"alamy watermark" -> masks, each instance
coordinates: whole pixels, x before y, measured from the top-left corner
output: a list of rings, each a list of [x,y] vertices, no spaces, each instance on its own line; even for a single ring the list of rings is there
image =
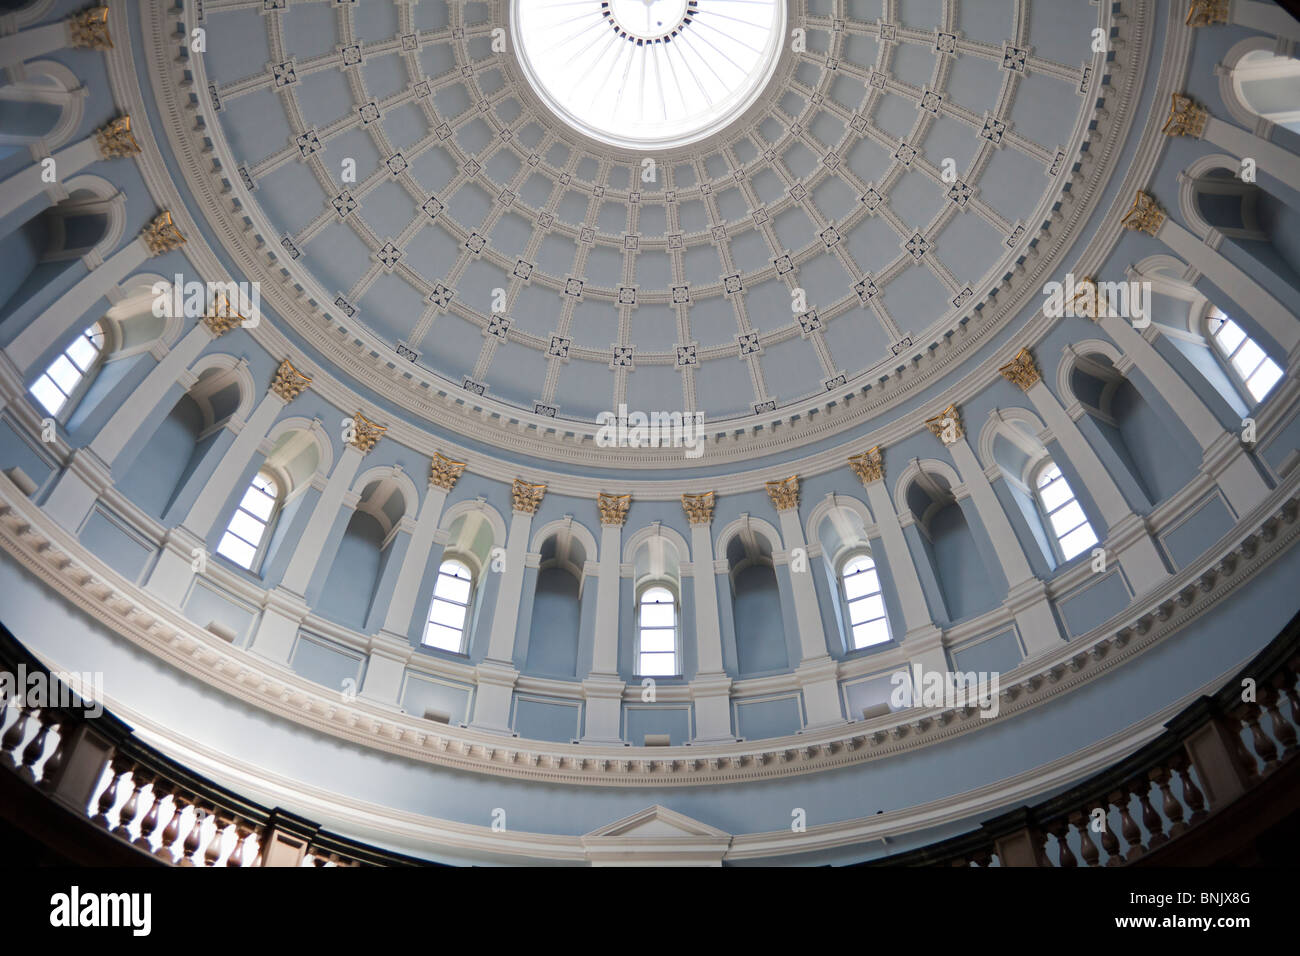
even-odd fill
[[[1144,329],[1151,323],[1151,284],[1147,281],[1096,282],[1090,279],[1078,280],[1072,273],[1065,276],[1065,282],[1052,281],[1045,284],[1043,292],[1048,297],[1042,309],[1048,318],[1075,317],[1095,319],[1113,317],[1128,319],[1136,329]]]
[[[596,446],[604,448],[622,447],[631,448],[685,448],[685,457],[691,459],[700,458],[704,449],[704,412],[657,411],[648,413],[641,411],[628,411],[627,404],[619,404],[617,413],[610,411],[601,412],[596,419],[599,428],[595,437]]]
[[[16,672],[0,671],[0,700],[16,700],[21,708],[37,709],[58,708],[64,709],[83,708],[86,718],[98,718],[103,712],[103,672],[59,672],[48,673],[42,670],[28,672],[25,665],[19,664]]]
[[[997,717],[1000,709],[1000,674],[996,672],[976,672],[928,671],[918,662],[912,662],[909,670],[900,670],[891,675],[890,707],[895,710],[916,707],[952,709],[971,706],[979,711],[982,718],[989,719]]]
[[[196,280],[185,281],[183,274],[175,274],[171,283],[160,279],[151,286],[153,316],[160,318],[182,317],[197,318],[214,314],[237,314],[242,320],[241,325],[248,328],[257,327],[260,314],[260,284],[256,282],[203,282]]]

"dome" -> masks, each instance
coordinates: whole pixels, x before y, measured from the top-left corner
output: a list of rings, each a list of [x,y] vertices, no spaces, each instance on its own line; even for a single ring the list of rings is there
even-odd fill
[[[1033,857],[1057,866],[1088,853],[1055,796],[1128,766],[1152,784],[1116,798],[1114,824],[1180,772],[1153,743],[1182,708],[1293,639],[1300,342],[1300,139],[1293,120],[1300,26],[1274,3],[873,0],[265,0],[259,3],[30,1],[0,12],[0,245],[0,586],[12,656],[59,673],[102,677],[91,696],[130,728],[136,771],[106,760],[86,800],[152,854],[168,852],[145,822],[167,760],[211,782],[210,800],[282,808],[334,833],[314,859],[465,863],[921,863],[1015,806],[1042,812]],[[6,699],[0,728],[49,764],[54,793],[74,738]],[[1283,707],[1264,722],[1286,752],[1296,675],[1277,671]],[[208,834],[214,859],[235,858],[241,817]],[[271,859],[273,822],[245,809],[260,860]],[[1193,762],[1169,799],[1186,803],[1211,770]],[[790,825],[795,782],[804,826]]]

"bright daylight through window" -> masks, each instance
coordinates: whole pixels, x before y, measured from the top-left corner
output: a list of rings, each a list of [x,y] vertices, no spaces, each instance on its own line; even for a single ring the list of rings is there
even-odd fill
[[[549,106],[582,132],[615,145],[672,147],[695,141],[721,128],[750,105],[773,72],[784,32],[785,4],[769,0],[515,0],[512,21],[521,62],[534,88]]]

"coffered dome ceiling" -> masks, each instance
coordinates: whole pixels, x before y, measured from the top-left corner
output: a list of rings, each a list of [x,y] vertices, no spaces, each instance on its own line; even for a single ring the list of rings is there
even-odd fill
[[[1062,196],[1098,103],[1091,41],[1099,7],[1088,3],[1052,4],[1049,17],[1028,1],[848,0],[841,19],[827,0],[778,9],[723,0],[527,6],[525,15],[508,3],[267,2],[261,4],[209,2],[203,12],[208,52],[201,55],[218,155],[239,168],[231,183],[253,224],[278,239],[278,262],[313,305],[283,318],[327,343],[344,340],[389,360],[404,379],[494,407],[591,426],[601,412],[616,409],[703,411],[709,424],[735,424],[870,389],[913,354],[984,314]],[[585,134],[556,114],[571,93],[587,128],[609,139],[664,127],[627,118],[649,108],[678,140],[705,128],[705,138],[671,149],[615,147]],[[514,52],[522,46],[533,63],[562,55],[583,78],[575,87],[538,93]],[[597,46],[586,54],[554,25],[565,10]],[[779,58],[765,60],[764,37],[776,32],[764,16],[787,19]],[[743,99],[751,80],[758,92],[751,107],[728,122],[728,94]],[[607,93],[637,68],[646,78],[629,81],[629,103]],[[717,98],[717,113],[698,109],[700,94]],[[649,25],[626,29],[635,7]],[[335,324],[348,335],[318,336]]]

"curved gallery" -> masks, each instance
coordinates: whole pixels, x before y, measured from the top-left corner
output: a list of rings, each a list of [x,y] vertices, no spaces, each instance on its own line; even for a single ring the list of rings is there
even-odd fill
[[[1298,408],[1300,148],[1284,103],[1300,28],[1272,3],[947,3],[798,0],[736,8],[722,0],[593,5],[564,30],[558,4],[333,2],[79,4],[40,0],[4,14],[0,50],[0,240],[9,264],[0,291],[0,526],[3,624],[50,669],[103,674],[102,702],[150,746],[233,791],[394,852],[445,862],[596,862],[665,827],[697,862],[864,862],[932,844],[1104,771],[1157,737],[1169,719],[1252,661],[1294,614]],[[139,837],[150,785],[125,774],[108,806]],[[927,694],[934,675],[976,679],[973,694]]]

